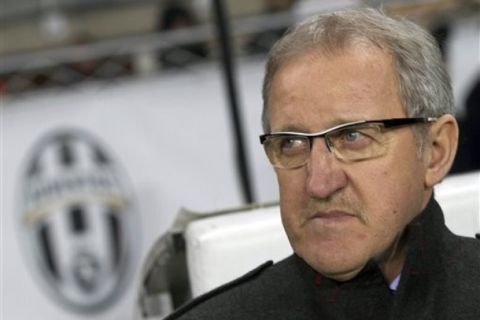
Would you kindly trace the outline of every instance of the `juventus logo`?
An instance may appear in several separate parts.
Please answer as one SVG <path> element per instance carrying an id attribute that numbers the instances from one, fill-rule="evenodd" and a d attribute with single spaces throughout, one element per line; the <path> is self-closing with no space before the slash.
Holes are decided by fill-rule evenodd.
<path id="1" fill-rule="evenodd" d="M 78 311 L 92 312 L 104 309 L 117 295 L 124 284 L 133 262 L 132 255 L 136 250 L 136 239 L 139 233 L 131 195 L 126 185 L 124 176 L 113 159 L 100 144 L 85 132 L 64 130 L 48 135 L 37 144 L 28 160 L 22 179 L 21 220 L 22 231 L 30 260 L 37 276 L 51 294 L 65 305 Z"/>

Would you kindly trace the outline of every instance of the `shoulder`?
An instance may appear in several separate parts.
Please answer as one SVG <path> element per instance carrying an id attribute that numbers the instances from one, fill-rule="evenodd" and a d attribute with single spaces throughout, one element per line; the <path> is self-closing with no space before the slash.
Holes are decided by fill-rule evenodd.
<path id="1" fill-rule="evenodd" d="M 445 244 L 445 256 L 448 261 L 456 261 L 455 265 L 459 267 L 466 268 L 470 268 L 475 271 L 480 275 L 480 239 L 470 238 L 459 236 L 449 232 L 446 238 Z"/>
<path id="2" fill-rule="evenodd" d="M 255 281 L 255 280 L 270 267 L 273 265 L 273 261 L 268 261 L 249 272 L 243 276 L 223 285 L 196 298 L 190 301 L 182 306 L 169 316 L 165 320 L 182 319 L 189 319 L 189 314 L 196 309 L 200 309 L 199 311 L 203 313 L 203 309 L 208 308 L 213 303 L 217 300 L 221 299 L 224 295 L 241 286 Z"/>
<path id="3" fill-rule="evenodd" d="M 275 264 L 270 261 L 263 264 L 241 277 L 234 280 L 211 291 L 198 297 L 184 305 L 166 318 L 166 320 L 183 319 L 181 320 L 193 319 L 197 320 L 202 319 L 253 319 L 245 316 L 251 316 L 265 308 L 268 309 L 269 301 L 272 301 L 272 296 L 285 293 L 287 287 L 290 281 L 280 281 L 286 277 L 290 278 L 292 268 L 294 263 L 292 257 L 290 257 L 280 262 Z"/>
<path id="4" fill-rule="evenodd" d="M 468 238 L 459 236 L 449 233 L 445 239 L 445 245 L 442 249 L 443 263 L 443 268 L 437 280 L 437 300 L 442 317 L 446 319 L 480 319 L 480 304 L 478 303 L 480 295 L 480 240 L 472 238 Z"/>
<path id="5" fill-rule="evenodd" d="M 444 275 L 447 287 L 456 292 L 456 296 L 461 297 L 465 297 L 466 299 L 480 296 L 480 239 L 468 238 L 450 234 L 447 239 L 443 254 L 445 266 Z"/>

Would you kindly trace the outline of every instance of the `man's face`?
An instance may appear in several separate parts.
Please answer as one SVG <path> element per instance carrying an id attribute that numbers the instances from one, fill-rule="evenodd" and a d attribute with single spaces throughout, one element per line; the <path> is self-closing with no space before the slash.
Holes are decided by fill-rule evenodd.
<path id="1" fill-rule="evenodd" d="M 306 165 L 295 169 L 276 169 L 280 192 L 280 201 L 282 220 L 291 244 L 295 252 L 317 271 L 326 276 L 339 280 L 346 280 L 354 277 L 370 259 L 385 260 L 406 226 L 424 207 L 428 201 L 431 191 L 424 187 L 425 170 L 424 161 L 417 154 L 415 137 L 410 126 L 386 131 L 389 136 L 387 153 L 381 157 L 353 162 L 347 162 L 336 159 L 328 150 L 322 137 L 315 139 L 309 160 Z M 269 99 L 269 123 L 272 131 L 318 132 L 342 123 L 353 121 L 405 117 L 398 93 L 392 57 L 379 49 L 357 46 L 328 56 L 309 53 L 290 60 L 277 71 L 272 83 Z"/>

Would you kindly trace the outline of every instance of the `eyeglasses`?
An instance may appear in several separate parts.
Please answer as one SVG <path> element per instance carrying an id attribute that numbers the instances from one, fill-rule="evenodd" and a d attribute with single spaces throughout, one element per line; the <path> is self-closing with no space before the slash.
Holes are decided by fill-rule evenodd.
<path id="1" fill-rule="evenodd" d="M 272 165 L 277 168 L 288 169 L 298 168 L 306 164 L 310 156 L 314 138 L 319 138 L 324 137 L 327 149 L 334 154 L 337 159 L 345 161 L 358 161 L 382 156 L 387 152 L 388 142 L 388 137 L 385 133 L 386 129 L 394 128 L 406 125 L 435 122 L 436 118 L 428 117 L 427 118 L 420 117 L 416 118 L 400 118 L 376 120 L 365 120 L 345 123 L 317 133 L 283 132 L 277 132 L 260 135 L 260 140 Z"/>

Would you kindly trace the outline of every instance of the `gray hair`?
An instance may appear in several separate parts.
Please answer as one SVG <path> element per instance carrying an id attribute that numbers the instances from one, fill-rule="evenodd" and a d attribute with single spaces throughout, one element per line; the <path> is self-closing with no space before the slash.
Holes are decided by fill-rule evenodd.
<path id="1" fill-rule="evenodd" d="M 325 54 L 336 52 L 358 42 L 370 43 L 381 48 L 393 56 L 395 69 L 399 86 L 398 90 L 401 101 L 408 117 L 434 117 L 449 113 L 454 114 L 453 96 L 449 76 L 446 70 L 436 41 L 426 30 L 408 20 L 389 17 L 376 9 L 364 8 L 319 14 L 289 29 L 285 35 L 274 45 L 269 54 L 266 66 L 266 71 L 262 89 L 263 103 L 262 121 L 265 132 L 270 130 L 268 115 L 268 100 L 273 78 L 280 67 L 291 59 L 316 49 Z"/>

